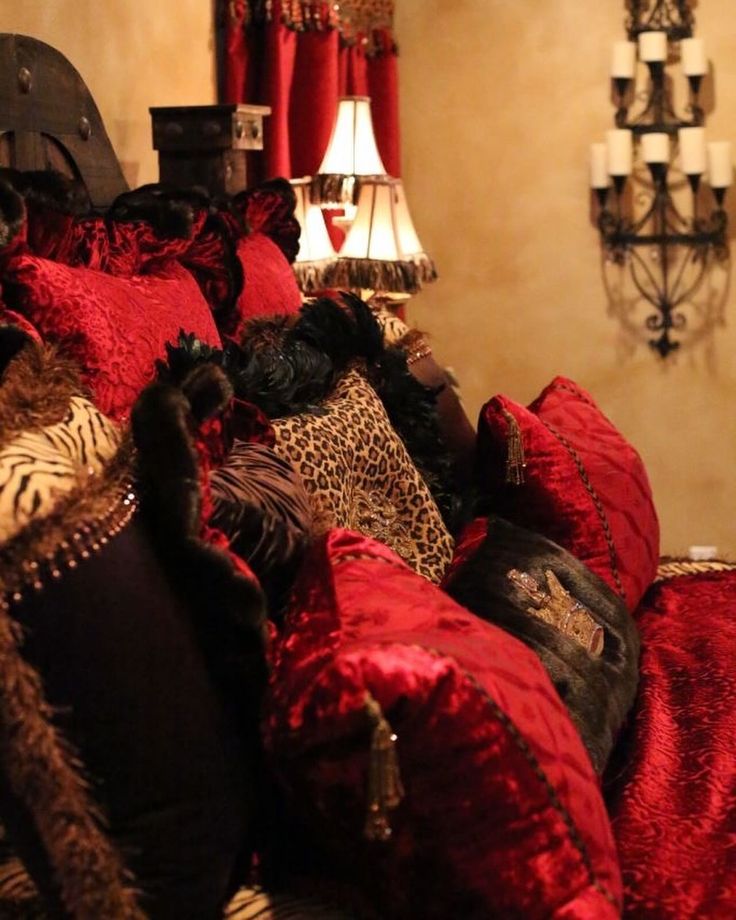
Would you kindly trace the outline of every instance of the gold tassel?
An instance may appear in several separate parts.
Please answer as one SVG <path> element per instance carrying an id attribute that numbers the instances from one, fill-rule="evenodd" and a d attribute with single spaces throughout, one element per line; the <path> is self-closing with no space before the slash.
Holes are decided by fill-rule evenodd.
<path id="1" fill-rule="evenodd" d="M 368 779 L 368 800 L 364 836 L 371 841 L 386 842 L 391 838 L 392 830 L 389 821 L 388 812 L 399 805 L 404 795 L 396 751 L 397 736 L 384 716 L 380 706 L 375 699 L 366 695 L 366 710 L 374 726 L 371 744 Z"/>
<path id="2" fill-rule="evenodd" d="M 526 466 L 524 450 L 521 432 L 517 420 L 509 411 L 503 408 L 503 414 L 508 424 L 506 469 L 505 480 L 507 484 L 520 485 L 524 483 L 524 470 Z"/>

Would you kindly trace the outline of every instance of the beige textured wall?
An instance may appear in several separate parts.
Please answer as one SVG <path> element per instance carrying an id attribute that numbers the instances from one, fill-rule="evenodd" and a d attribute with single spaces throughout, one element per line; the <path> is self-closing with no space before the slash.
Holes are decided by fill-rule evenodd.
<path id="1" fill-rule="evenodd" d="M 410 205 L 422 242 L 437 261 L 442 279 L 411 302 L 409 317 L 434 335 L 435 352 L 458 373 L 473 418 L 486 397 L 499 391 L 528 402 L 554 374 L 565 374 L 591 390 L 601 406 L 640 451 L 649 471 L 663 528 L 663 551 L 678 552 L 695 543 L 711 543 L 736 556 L 736 425 L 736 293 L 727 298 L 725 322 L 709 339 L 663 363 L 647 346 L 631 340 L 607 311 L 597 234 L 590 222 L 590 196 L 586 186 L 588 145 L 613 124 L 608 75 L 611 41 L 623 37 L 623 0 L 589 3 L 569 0 L 399 0 L 397 29 L 401 52 L 401 106 L 404 172 Z M 733 24 L 733 0 L 704 0 L 696 6 L 697 34 L 705 39 L 715 75 L 715 106 L 706 123 L 710 137 L 736 139 L 736 34 Z"/>
<path id="2" fill-rule="evenodd" d="M 80 73 L 93 94 L 127 179 L 132 186 L 156 180 L 158 176 L 157 157 L 152 148 L 148 107 L 158 105 L 204 104 L 215 102 L 214 41 L 212 7 L 210 0 L 14 0 L 4 0 L 0 5 L 0 31 L 27 34 L 51 44 L 67 56 Z"/>

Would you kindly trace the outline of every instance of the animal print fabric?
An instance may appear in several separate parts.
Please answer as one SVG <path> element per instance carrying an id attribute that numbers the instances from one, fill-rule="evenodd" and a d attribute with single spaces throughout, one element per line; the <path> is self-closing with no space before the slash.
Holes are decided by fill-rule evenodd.
<path id="1" fill-rule="evenodd" d="M 452 557 L 454 544 L 428 488 L 413 463 L 403 443 L 392 427 L 378 395 L 358 370 L 352 369 L 344 375 L 329 398 L 317 411 L 275 421 L 276 450 L 292 462 L 300 474 L 312 503 L 316 518 L 324 528 L 344 527 L 378 539 L 396 552 L 415 571 L 434 582 L 440 581 Z"/>
<path id="2" fill-rule="evenodd" d="M 100 473 L 106 462 L 115 454 L 120 442 L 120 430 L 87 399 L 77 396 L 71 398 L 67 415 L 60 423 L 37 430 L 28 430 L 16 436 L 0 450 L 0 544 L 15 536 L 34 518 L 42 517 L 51 512 L 60 497 L 69 493 L 85 479 Z"/>
<path id="3" fill-rule="evenodd" d="M 313 509 L 298 474 L 290 462 L 267 446 L 259 443 L 236 440 L 223 466 L 212 472 L 210 481 L 214 510 L 211 523 L 227 535 L 234 550 L 247 561 L 262 582 L 270 575 L 280 573 L 301 555 L 311 536 Z"/>

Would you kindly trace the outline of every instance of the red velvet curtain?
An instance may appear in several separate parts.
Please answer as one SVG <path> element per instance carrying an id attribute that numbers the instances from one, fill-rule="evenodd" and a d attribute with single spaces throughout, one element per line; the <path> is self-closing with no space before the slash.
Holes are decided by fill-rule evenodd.
<path id="1" fill-rule="evenodd" d="M 285 7 L 285 0 L 275 0 L 271 3 L 230 1 L 224 11 L 224 38 L 220 63 L 222 102 L 232 103 L 245 102 L 269 105 L 273 112 L 265 122 L 265 149 L 257 164 L 249 164 L 249 180 L 256 181 L 281 176 L 289 178 L 315 174 L 328 144 L 340 95 L 370 95 L 378 148 L 389 175 L 400 175 L 397 56 L 391 30 L 383 27 L 366 34 L 347 35 L 332 4 L 320 5 L 329 9 L 322 19 L 313 12 L 320 4 L 301 4 L 311 9 L 312 18 L 295 24 Z"/>

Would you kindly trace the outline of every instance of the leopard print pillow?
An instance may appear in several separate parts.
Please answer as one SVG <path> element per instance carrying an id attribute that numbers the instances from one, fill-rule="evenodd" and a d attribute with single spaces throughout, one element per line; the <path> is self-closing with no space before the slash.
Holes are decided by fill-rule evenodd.
<path id="1" fill-rule="evenodd" d="M 317 413 L 305 413 L 274 422 L 276 450 L 292 462 L 300 474 L 311 500 L 317 521 L 324 527 L 344 527 L 377 539 L 390 547 L 418 573 L 435 582 L 440 582 L 452 556 L 454 544 L 428 488 L 412 461 L 403 443 L 392 427 L 379 397 L 359 371 L 354 369 L 346 373 Z"/>

